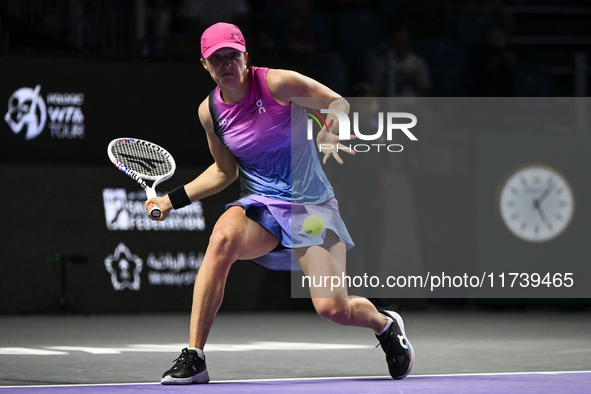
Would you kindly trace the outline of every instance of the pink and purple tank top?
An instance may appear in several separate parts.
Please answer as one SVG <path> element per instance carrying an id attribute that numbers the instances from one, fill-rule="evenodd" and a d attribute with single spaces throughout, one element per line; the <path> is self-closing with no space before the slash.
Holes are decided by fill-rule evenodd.
<path id="1" fill-rule="evenodd" d="M 257 195 L 279 200 L 305 204 L 316 204 L 324 202 L 334 197 L 333 189 L 322 169 L 314 141 L 307 139 L 307 117 L 303 108 L 296 105 L 286 106 L 277 103 L 271 95 L 266 80 L 268 68 L 250 67 L 248 91 L 242 100 L 233 104 L 227 104 L 221 99 L 219 86 L 209 96 L 210 109 L 216 134 L 235 156 L 240 170 L 241 196 Z"/>

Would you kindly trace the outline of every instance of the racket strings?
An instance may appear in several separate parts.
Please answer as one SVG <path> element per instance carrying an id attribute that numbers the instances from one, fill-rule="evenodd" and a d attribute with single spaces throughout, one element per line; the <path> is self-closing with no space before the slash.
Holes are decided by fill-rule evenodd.
<path id="1" fill-rule="evenodd" d="M 128 168 L 140 174 L 148 176 L 162 176 L 168 174 L 172 169 L 172 165 L 166 155 L 147 144 L 127 142 L 113 145 L 112 152 L 115 158 Z"/>

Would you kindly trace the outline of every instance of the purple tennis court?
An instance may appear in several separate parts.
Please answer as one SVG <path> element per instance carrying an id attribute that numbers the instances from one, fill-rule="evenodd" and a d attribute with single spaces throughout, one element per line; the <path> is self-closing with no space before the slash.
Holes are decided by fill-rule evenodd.
<path id="1" fill-rule="evenodd" d="M 591 394 L 591 115 L 591 0 L 0 0 L 0 166 L 3 214 L 0 233 L 0 394 L 255 393 Z M 164 182 L 150 180 L 163 159 L 126 151 L 127 164 L 114 168 L 106 150 L 114 139 L 151 141 L 174 156 L 176 173 Z M 154 221 L 146 214 L 146 186 L 154 186 L 165 220 Z M 354 296 L 366 298 L 379 309 L 398 312 L 405 322 L 383 326 L 375 310 Z M 310 234 L 288 214 L 320 216 Z M 184 379 L 210 381 L 201 385 L 161 385 L 161 379 Z M 322 286 L 341 301 L 321 300 Z M 200 357 L 187 347 L 203 347 L 207 371 Z M 225 207 L 238 200 L 246 209 Z"/>
<path id="2" fill-rule="evenodd" d="M 524 373 L 512 374 L 486 374 L 426 376 L 415 376 L 402 381 L 393 381 L 389 378 L 374 377 L 374 378 L 307 379 L 260 381 L 244 381 L 212 382 L 208 385 L 171 387 L 158 384 L 149 384 L 62 386 L 18 387 L 4 388 L 0 392 L 44 394 L 65 394 L 74 393 L 97 394 L 158 393 L 191 393 L 195 392 L 224 394 L 229 393 L 333 393 L 351 394 L 364 393 L 436 393 L 449 394 L 478 393 L 488 394 L 497 393 L 519 393 L 523 394 L 546 393 L 588 393 L 591 385 L 591 372 L 581 372 Z"/>
<path id="3" fill-rule="evenodd" d="M 408 336 L 415 348 L 416 360 L 411 376 L 397 382 L 389 378 L 381 349 L 375 348 L 376 340 L 366 330 L 335 326 L 311 313 L 221 313 L 206 349 L 208 367 L 212 382 L 206 385 L 166 386 L 158 384 L 161 374 L 172 364 L 185 340 L 185 314 L 152 315 L 52 316 L 22 316 L 0 317 L 0 393 L 81 393 L 86 394 L 150 392 L 159 393 L 278 393 L 332 393 L 588 393 L 591 386 L 591 343 L 587 334 L 591 316 L 583 312 L 425 312 L 409 311 L 404 314 Z"/>

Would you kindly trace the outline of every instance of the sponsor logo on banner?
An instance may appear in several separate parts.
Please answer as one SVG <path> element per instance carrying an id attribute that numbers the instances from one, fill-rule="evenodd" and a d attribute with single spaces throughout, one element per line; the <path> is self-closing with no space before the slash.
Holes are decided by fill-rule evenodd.
<path id="1" fill-rule="evenodd" d="M 84 97 L 84 93 L 71 93 L 49 92 L 44 99 L 41 93 L 41 85 L 36 85 L 35 88 L 23 87 L 15 91 L 8 100 L 8 110 L 4 117 L 5 121 L 14 133 L 18 134 L 26 130 L 24 139 L 29 140 L 38 137 L 47 126 L 52 138 L 65 139 L 79 139 L 84 138 L 85 129 L 82 108 Z"/>
<path id="2" fill-rule="evenodd" d="M 37 85 L 35 89 L 29 88 L 21 88 L 14 92 L 9 99 L 8 104 L 8 111 L 4 118 L 7 123 L 14 133 L 17 134 L 26 129 L 25 139 L 29 140 L 35 138 L 41 133 L 46 123 L 47 115 L 46 104 L 40 94 L 41 85 Z"/>
<path id="3" fill-rule="evenodd" d="M 206 226 L 203 214 L 203 208 L 199 200 L 181 209 L 171 211 L 168 217 L 163 221 L 154 221 L 149 218 L 146 213 L 145 204 L 146 196 L 144 191 L 134 192 L 128 192 L 124 189 L 120 189 L 104 188 L 103 193 L 106 225 L 109 230 L 114 231 L 204 231 Z"/>
<path id="4" fill-rule="evenodd" d="M 197 254 L 193 252 L 186 253 L 180 252 L 175 254 L 168 252 L 161 252 L 157 253 L 149 253 L 147 259 L 147 265 L 150 269 L 148 272 L 148 281 L 151 286 L 193 286 L 197 273 L 202 263 L 204 254 L 201 252 Z"/>
<path id="5" fill-rule="evenodd" d="M 134 254 L 122 241 L 116 248 L 113 254 L 109 255 L 104 261 L 107 272 L 111 275 L 111 280 L 114 290 L 120 291 L 125 289 L 129 289 L 135 291 L 139 291 L 141 286 L 141 279 L 140 274 L 144 267 L 144 261 L 146 261 L 148 281 L 149 286 L 193 286 L 196 276 L 203 259 L 204 254 L 192 252 L 187 253 L 181 252 L 174 254 L 170 252 L 149 252 L 145 260 Z"/>
<path id="6" fill-rule="evenodd" d="M 104 261 L 105 266 L 111 277 L 111 281 L 114 289 L 118 291 L 128 289 L 136 291 L 140 290 L 140 273 L 143 267 L 143 260 L 136 255 L 132 254 L 128 247 L 121 242 L 116 248 L 113 254 L 108 256 Z"/>

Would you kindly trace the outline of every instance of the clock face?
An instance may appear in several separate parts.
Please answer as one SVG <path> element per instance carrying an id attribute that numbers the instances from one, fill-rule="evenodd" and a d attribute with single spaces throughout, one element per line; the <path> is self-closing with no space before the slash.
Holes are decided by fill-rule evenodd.
<path id="1" fill-rule="evenodd" d="M 523 240 L 536 243 L 545 242 L 558 237 L 569 225 L 574 213 L 574 196 L 568 181 L 557 171 L 549 167 L 541 165 L 533 165 L 523 167 L 511 174 L 502 186 L 499 197 L 499 207 L 502 220 L 511 233 Z"/>

